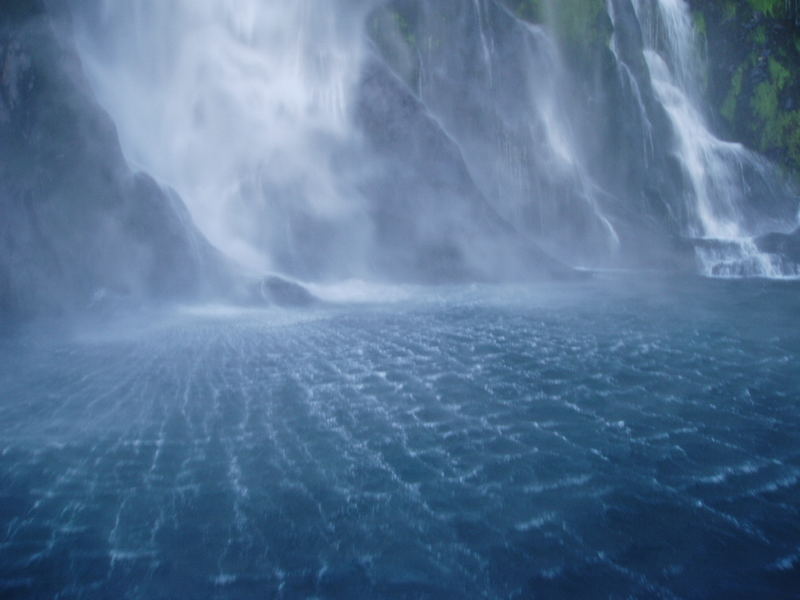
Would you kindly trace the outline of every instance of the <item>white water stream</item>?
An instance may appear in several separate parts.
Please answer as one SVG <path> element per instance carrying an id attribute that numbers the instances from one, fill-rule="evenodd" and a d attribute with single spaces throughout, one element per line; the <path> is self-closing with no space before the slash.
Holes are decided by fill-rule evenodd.
<path id="1" fill-rule="evenodd" d="M 708 276 L 731 277 L 756 276 L 773 278 L 792 277 L 800 275 L 796 266 L 787 263 L 776 256 L 760 252 L 753 240 L 755 233 L 746 221 L 742 209 L 747 201 L 743 167 L 762 173 L 768 167 L 762 158 L 739 144 L 721 140 L 712 132 L 701 110 L 700 69 L 698 42 L 689 8 L 685 0 L 634 0 L 634 7 L 639 18 L 644 36 L 646 61 L 655 93 L 672 123 L 676 146 L 674 151 L 690 184 L 689 193 L 685 199 L 688 221 L 685 234 L 699 241 L 696 252 L 701 271 Z"/>
<path id="2" fill-rule="evenodd" d="M 329 260 L 352 265 L 343 272 L 359 274 L 358 263 L 369 259 L 371 227 L 358 182 L 366 170 L 381 168 L 380 158 L 363 153 L 360 134 L 352 121 L 359 79 L 370 44 L 367 29 L 374 0 L 169 0 L 88 0 L 76 26 L 79 49 L 93 88 L 117 125 L 128 161 L 179 191 L 197 224 L 215 245 L 253 271 L 263 272 L 275 267 L 275 252 L 293 253 L 295 245 L 310 244 L 307 223 L 331 223 L 347 237 L 330 246 L 343 249 Z M 447 126 L 478 186 L 500 215 L 514 224 L 537 202 L 544 245 L 567 262 L 594 247 L 600 265 L 620 249 L 620 239 L 603 206 L 607 193 L 594 181 L 582 155 L 586 132 L 575 126 L 568 90 L 561 85 L 565 68 L 551 35 L 543 28 L 519 22 L 524 77 L 503 89 L 503 70 L 509 60 L 497 49 L 504 39 L 492 29 L 491 2 L 474 0 L 469 6 L 477 20 L 478 61 L 484 66 L 486 82 L 471 85 L 473 114 L 429 96 L 447 89 L 447 55 L 469 40 L 452 39 L 452 46 L 433 43 L 455 31 L 445 22 L 427 42 L 433 49 L 416 48 L 420 62 L 420 99 Z M 696 239 L 699 269 L 710 276 L 795 276 L 798 269 L 757 250 L 752 238 L 759 233 L 741 211 L 749 200 L 742 171 L 767 170 L 765 161 L 740 145 L 717 139 L 703 115 L 699 81 L 701 66 L 691 15 L 685 0 L 632 0 L 644 33 L 645 57 L 654 92 L 673 125 L 675 155 L 686 179 L 684 236 Z M 657 143 L 639 82 L 619 56 L 614 38 L 611 47 L 620 73 L 641 114 L 645 163 Z M 501 113 L 513 91 L 529 99 L 523 115 Z M 559 240 L 580 217 L 583 212 L 588 232 L 559 245 Z M 487 122 L 498 120 L 497 141 L 470 120 L 476 115 Z M 569 194 L 580 199 L 567 210 L 562 205 Z M 431 69 L 437 69 L 440 87 L 433 90 Z M 572 257 L 560 255 L 565 246 L 579 249 Z"/>

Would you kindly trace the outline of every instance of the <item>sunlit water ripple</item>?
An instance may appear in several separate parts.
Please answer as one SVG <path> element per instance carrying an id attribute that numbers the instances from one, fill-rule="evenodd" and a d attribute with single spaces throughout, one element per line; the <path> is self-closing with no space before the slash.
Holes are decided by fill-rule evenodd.
<path id="1" fill-rule="evenodd" d="M 99 327 L 75 336 L 18 335 L 0 342 L 0 595 L 4 598 L 227 598 L 360 597 L 790 598 L 800 590 L 800 386 L 799 284 L 759 282 L 645 281 L 616 279 L 541 288 L 472 288 L 414 291 L 400 301 L 330 306 L 303 312 L 194 308 L 149 321 Z"/>

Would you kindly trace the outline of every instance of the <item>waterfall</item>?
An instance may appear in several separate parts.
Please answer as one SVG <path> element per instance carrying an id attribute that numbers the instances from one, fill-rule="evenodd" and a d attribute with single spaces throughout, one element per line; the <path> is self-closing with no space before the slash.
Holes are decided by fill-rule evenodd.
<path id="1" fill-rule="evenodd" d="M 158 0 L 89 0 L 74 8 L 78 48 L 94 91 L 115 122 L 127 161 L 179 192 L 196 223 L 217 247 L 253 272 L 282 271 L 301 277 L 380 277 L 389 262 L 411 272 L 416 264 L 450 256 L 478 257 L 484 271 L 522 259 L 496 238 L 518 236 L 571 266 L 604 267 L 681 263 L 685 255 L 673 247 L 676 232 L 694 246 L 700 272 L 710 276 L 795 276 L 799 268 L 757 249 L 756 236 L 795 226 L 759 215 L 757 197 L 775 177 L 768 162 L 742 146 L 716 137 L 703 110 L 702 63 L 686 0 L 606 0 L 607 14 L 614 27 L 608 48 L 594 46 L 584 71 L 573 62 L 551 21 L 561 5 L 545 1 L 545 23 L 528 22 L 501 0 L 453 0 L 386 2 L 373 0 Z M 363 121 L 365 76 L 380 71 L 370 92 L 371 125 Z"/>
<path id="2" fill-rule="evenodd" d="M 128 161 L 179 191 L 202 231 L 224 252 L 256 271 L 295 266 L 312 236 L 315 244 L 330 244 L 305 262 L 336 261 L 345 273 L 358 272 L 361 263 L 370 261 L 375 225 L 370 220 L 382 198 L 365 198 L 360 183 L 385 165 L 386 158 L 363 151 L 361 133 L 353 123 L 359 80 L 370 51 L 369 22 L 382 7 L 371 0 L 247 0 L 240 2 L 221 0 L 139 0 L 123 3 L 106 0 L 92 0 L 76 10 L 79 50 L 100 103 L 113 115 Z M 412 87 L 426 111 L 458 150 L 486 203 L 509 223 L 566 262 L 583 264 L 608 260 L 620 246 L 620 238 L 603 205 L 608 194 L 585 166 L 583 133 L 571 117 L 564 82 L 567 76 L 552 34 L 546 28 L 524 22 L 495 0 L 418 3 L 419 23 L 391 20 L 396 36 L 417 65 Z M 459 210 L 443 200 L 437 213 Z M 417 228 L 427 228 L 426 215 L 417 215 Z M 455 17 L 452 21 L 439 18 L 449 10 Z"/>
<path id="3" fill-rule="evenodd" d="M 450 0 L 421 3 L 417 34 L 421 41 L 421 66 L 426 78 L 420 92 L 421 99 L 457 142 L 472 175 L 485 197 L 501 216 L 535 236 L 552 254 L 572 264 L 596 266 L 614 261 L 620 246 L 620 236 L 604 205 L 610 196 L 587 166 L 585 125 L 575 118 L 576 108 L 569 82 L 571 75 L 554 35 L 547 25 L 527 23 L 497 1 L 476 0 L 472 3 Z M 440 18 L 441 11 L 450 15 L 446 21 Z M 444 39 L 451 40 L 449 45 L 434 42 Z M 472 39 L 474 47 L 466 45 Z"/>
<path id="4" fill-rule="evenodd" d="M 641 123 L 644 134 L 642 138 L 642 148 L 646 166 L 655 152 L 654 128 L 647 110 L 640 84 L 630 68 L 621 55 L 618 45 L 618 40 L 616 31 L 611 39 L 610 48 L 616 64 L 618 76 L 622 84 L 634 98 L 638 112 L 638 117 Z M 607 0 L 606 7 L 613 26 L 616 30 L 616 16 L 613 0 Z"/>
<path id="5" fill-rule="evenodd" d="M 122 3 L 111 0 L 97 0 L 77 9 L 77 41 L 86 70 L 100 101 L 115 120 L 128 161 L 176 189 L 186 201 L 197 224 L 216 246 L 249 268 L 260 272 L 272 268 L 277 247 L 288 253 L 297 241 L 292 228 L 299 217 L 352 223 L 350 242 L 357 245 L 359 197 L 339 171 L 340 149 L 349 145 L 353 136 L 349 112 L 353 90 L 360 72 L 366 3 L 319 0 L 169 0 L 137 0 Z"/>
<path id="6" fill-rule="evenodd" d="M 634 0 L 633 4 L 640 21 L 644 37 L 644 54 L 655 94 L 671 121 L 675 139 L 675 152 L 689 185 L 684 197 L 686 220 L 683 233 L 696 241 L 696 251 L 700 269 L 705 275 L 725 277 L 756 276 L 772 277 L 797 276 L 800 272 L 797 266 L 785 262 L 778 257 L 760 252 L 752 239 L 761 232 L 758 223 L 745 217 L 744 209 L 753 199 L 749 195 L 744 172 L 752 172 L 763 178 L 770 177 L 769 165 L 760 157 L 739 144 L 721 140 L 712 132 L 702 111 L 701 72 L 697 38 L 689 8 L 685 0 Z"/>

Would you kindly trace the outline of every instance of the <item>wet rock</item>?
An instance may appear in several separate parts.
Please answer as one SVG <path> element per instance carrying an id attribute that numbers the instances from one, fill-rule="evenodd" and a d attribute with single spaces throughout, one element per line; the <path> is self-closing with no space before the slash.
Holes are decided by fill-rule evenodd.
<path id="1" fill-rule="evenodd" d="M 571 270 L 551 257 L 499 216 L 486 200 L 470 174 L 459 147 L 429 110 L 399 76 L 379 56 L 371 56 L 365 66 L 360 83 L 355 118 L 378 165 L 366 178 L 361 190 L 368 200 L 370 215 L 374 224 L 377 250 L 370 260 L 374 271 L 395 278 L 429 283 L 471 280 L 490 280 L 552 276 L 565 273 Z M 524 243 L 528 249 L 523 255 L 514 252 Z"/>
<path id="2" fill-rule="evenodd" d="M 255 284 L 252 289 L 253 297 L 258 303 L 265 302 L 268 304 L 286 307 L 308 307 L 318 303 L 319 299 L 309 292 L 305 287 L 300 284 L 275 275 L 271 275 L 264 278 Z"/>
<path id="3" fill-rule="evenodd" d="M 763 252 L 779 255 L 799 265 L 800 265 L 800 227 L 791 233 L 771 233 L 761 236 L 756 239 L 756 246 Z"/>

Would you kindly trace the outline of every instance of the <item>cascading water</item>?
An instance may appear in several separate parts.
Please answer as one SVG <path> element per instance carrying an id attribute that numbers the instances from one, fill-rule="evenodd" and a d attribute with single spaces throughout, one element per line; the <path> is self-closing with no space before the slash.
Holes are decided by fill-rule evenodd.
<path id="1" fill-rule="evenodd" d="M 640 85 L 636 77 L 621 55 L 617 35 L 611 37 L 610 48 L 616 64 L 619 77 L 623 86 L 625 86 L 635 100 L 638 115 L 644 134 L 642 138 L 642 149 L 646 165 L 654 153 L 655 142 L 654 137 L 654 128 L 649 116 Z M 616 26 L 616 13 L 613 0 L 607 0 L 606 6 L 612 25 Z"/>
<path id="2" fill-rule="evenodd" d="M 435 3 L 419 2 L 413 12 L 415 40 L 404 49 L 391 48 L 390 55 L 406 52 L 410 57 L 397 67 L 416 61 L 420 76 L 412 78 L 421 100 L 457 143 L 470 172 L 483 195 L 501 216 L 532 234 L 555 255 L 575 265 L 612 260 L 621 245 L 619 235 L 603 204 L 609 195 L 590 172 L 583 154 L 585 133 L 574 114 L 568 82 L 569 74 L 553 32 L 546 26 L 525 22 L 499 1 L 479 0 L 469 3 L 449 0 Z"/>
<path id="3" fill-rule="evenodd" d="M 286 6 L 277 2 L 226 3 L 221 0 L 119 3 L 100 0 L 84 9 L 78 23 L 79 49 L 98 97 L 117 123 L 124 151 L 134 164 L 175 188 L 186 201 L 199 226 L 220 249 L 256 271 L 287 267 L 281 256 L 301 254 L 310 237 L 331 242 L 306 263 L 327 259 L 345 274 L 356 273 L 369 253 L 374 227 L 360 185 L 366 172 L 383 169 L 382 158 L 365 153 L 354 120 L 358 81 L 370 43 L 364 32 L 373 3 L 306 0 Z M 434 18 L 441 5 L 419 5 L 423 15 L 414 34 L 420 41 L 413 50 L 419 71 L 415 84 L 421 105 L 445 131 L 492 210 L 572 264 L 607 259 L 619 249 L 620 239 L 603 206 L 605 192 L 586 169 L 581 136 L 565 107 L 564 67 L 551 34 L 543 28 L 521 21 L 510 11 L 492 0 L 452 4 L 457 22 L 442 22 Z M 468 100 L 442 69 L 474 70 L 453 47 L 469 49 L 470 59 L 482 64 L 480 76 L 462 81 L 470 87 Z M 436 212 L 458 211 L 442 200 Z M 334 226 L 309 228 L 308 223 L 321 221 Z M 455 37 L 453 45 L 427 42 Z M 424 228 L 429 217 L 419 215 L 417 227 Z M 482 234 L 479 222 L 470 236 Z"/>
<path id="4" fill-rule="evenodd" d="M 759 276 L 776 278 L 800 275 L 800 267 L 758 249 L 752 238 L 764 232 L 758 230 L 760 224 L 745 217 L 744 208 L 751 200 L 744 172 L 751 172 L 762 178 L 769 177 L 769 167 L 762 158 L 738 144 L 721 140 L 712 133 L 700 109 L 699 81 L 697 40 L 688 6 L 684 0 L 635 0 L 633 4 L 640 21 L 644 37 L 644 54 L 654 90 L 672 123 L 676 143 L 675 152 L 689 185 L 685 198 L 685 235 L 695 240 L 699 265 L 704 275 L 726 277 Z"/>
<path id="5" fill-rule="evenodd" d="M 178 0 L 170 3 L 144 0 L 122 3 L 102 0 L 85 5 L 78 21 L 78 41 L 87 72 L 102 104 L 109 110 L 117 125 L 128 160 L 175 188 L 186 201 L 198 225 L 218 247 L 252 270 L 261 271 L 271 268 L 277 247 L 290 253 L 295 240 L 292 228 L 297 216 L 350 223 L 348 244 L 358 247 L 359 198 L 346 178 L 339 175 L 336 154 L 353 140 L 349 112 L 352 91 L 360 71 L 365 3 L 332 3 L 327 0 L 267 1 Z M 344 263 L 351 257 L 338 256 Z"/>
<path id="6" fill-rule="evenodd" d="M 711 135 L 694 89 L 690 27 L 679 2 L 614 0 L 548 0 L 7 0 L 0 11 L 0 598 L 217 598 L 794 598 L 800 577 L 800 378 L 799 281 L 715 282 L 685 275 L 695 258 L 685 236 L 703 237 L 711 274 L 767 274 L 747 240 L 760 232 L 758 247 L 800 259 L 800 231 L 786 236 L 778 230 L 796 217 L 796 198 L 757 187 L 759 160 Z M 197 232 L 180 198 L 130 166 L 142 167 L 178 189 L 214 242 L 255 271 L 285 271 L 255 279 L 238 272 Z M 611 266 L 582 278 L 539 249 L 536 237 L 564 262 Z M 407 285 L 427 261 L 434 263 L 434 286 Z M 304 262 L 323 273 L 305 288 L 278 275 L 301 277 Z M 83 77 L 66 10 L 70 10 L 89 77 Z M 340 280 L 368 259 L 367 276 Z"/>
<path id="7" fill-rule="evenodd" d="M 380 3 L 370 0 L 277 2 L 202 0 L 116 2 L 93 0 L 80 8 L 76 26 L 81 55 L 100 101 L 115 119 L 128 160 L 180 192 L 201 229 L 220 249 L 254 271 L 281 270 L 300 276 L 356 277 L 378 273 L 393 259 L 370 262 L 377 252 L 391 254 L 398 245 L 434 248 L 433 257 L 454 253 L 491 254 L 498 244 L 476 251 L 475 239 L 488 235 L 484 215 L 491 211 L 513 231 L 541 245 L 565 263 L 594 267 L 637 264 L 635 256 L 657 236 L 668 240 L 676 231 L 693 242 L 701 271 L 710 276 L 792 276 L 800 272 L 793 264 L 758 250 L 753 236 L 794 226 L 762 220 L 753 210 L 752 179 L 773 179 L 768 163 L 742 146 L 716 138 L 703 115 L 699 82 L 701 67 L 691 16 L 685 0 L 636 0 L 624 8 L 644 34 L 632 47 L 621 48 L 616 23 L 624 4 L 609 0 L 606 8 L 615 30 L 608 48 L 620 81 L 601 80 L 593 87 L 574 71 L 551 24 L 530 24 L 499 0 Z M 373 117 L 372 132 L 360 122 L 364 73 L 377 62 L 388 72 L 369 101 L 381 105 Z M 368 145 L 370 135 L 381 138 L 393 118 L 408 139 L 387 153 Z M 671 191 L 665 139 L 682 173 Z M 619 130 L 637 122 L 627 134 L 597 133 L 608 120 Z M 445 163 L 428 139 L 430 134 L 447 147 Z M 411 254 L 405 274 L 431 257 Z M 503 250 L 495 262 L 504 265 L 515 251 Z M 556 14 L 559 5 L 547 1 L 545 13 Z M 608 149 L 619 144 L 618 158 Z M 659 120 L 654 104 L 666 115 Z"/>

